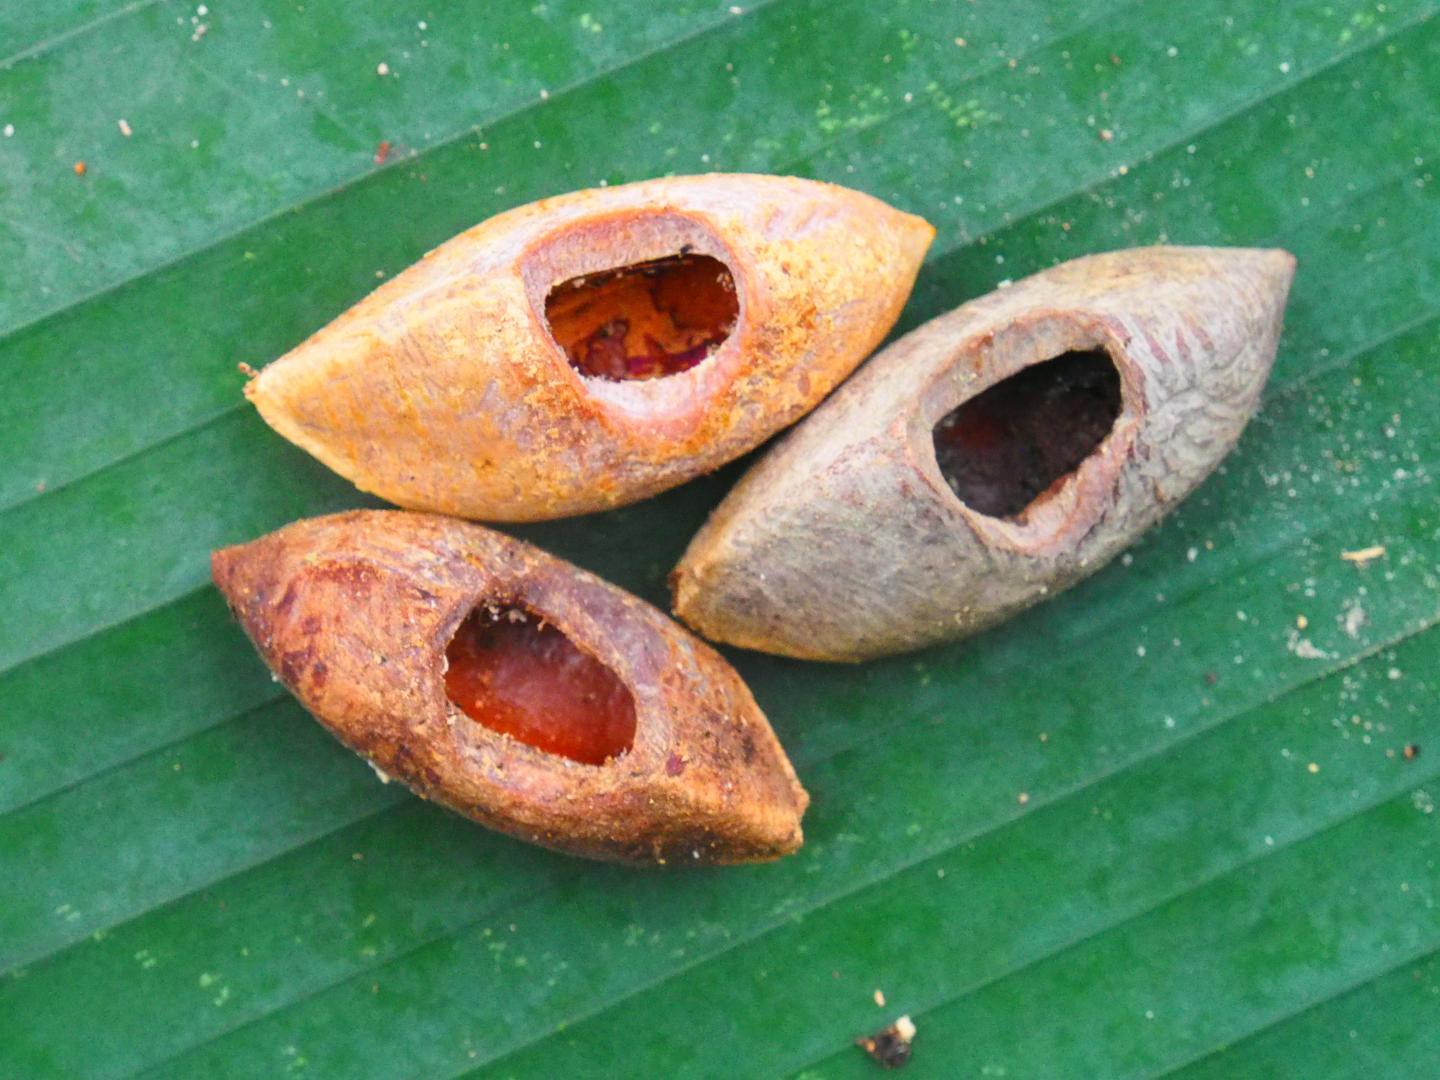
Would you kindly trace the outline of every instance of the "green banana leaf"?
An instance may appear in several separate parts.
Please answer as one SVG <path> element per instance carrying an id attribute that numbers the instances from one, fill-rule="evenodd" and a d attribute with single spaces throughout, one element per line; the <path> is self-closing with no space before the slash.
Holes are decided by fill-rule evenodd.
<path id="1" fill-rule="evenodd" d="M 865 0 L 374 2 L 57 0 L 0 8 L 0 968 L 0 1076 L 19 1077 L 869 1076 L 879 1070 L 852 1042 L 907 1013 L 918 1028 L 909 1075 L 945 1077 L 1422 1077 L 1440 1061 L 1440 496 L 1440 20 L 1427 0 L 1224 3 Z M 574 188 L 709 169 L 791 173 L 842 182 L 929 218 L 940 231 L 899 331 L 1040 267 L 1087 252 L 1158 241 L 1285 246 L 1300 259 L 1287 327 L 1263 409 L 1232 458 L 1165 524 L 1089 582 L 975 641 L 859 667 L 812 665 L 732 652 L 814 796 L 802 852 L 771 866 L 643 873 L 563 858 L 486 832 L 378 781 L 273 683 L 208 581 L 208 551 L 366 498 L 269 431 L 240 397 L 239 362 L 262 366 L 445 238 L 501 209 Z M 667 570 L 744 462 L 641 506 L 516 532 L 659 603 Z"/>

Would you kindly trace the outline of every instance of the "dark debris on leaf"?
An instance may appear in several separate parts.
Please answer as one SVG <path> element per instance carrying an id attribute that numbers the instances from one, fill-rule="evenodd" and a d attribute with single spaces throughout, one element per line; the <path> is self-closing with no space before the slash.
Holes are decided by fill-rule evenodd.
<path id="1" fill-rule="evenodd" d="M 899 1068 L 909 1061 L 916 1028 L 909 1016 L 902 1016 L 892 1024 L 874 1034 L 856 1039 L 856 1045 L 865 1051 L 877 1064 L 887 1069 Z"/>

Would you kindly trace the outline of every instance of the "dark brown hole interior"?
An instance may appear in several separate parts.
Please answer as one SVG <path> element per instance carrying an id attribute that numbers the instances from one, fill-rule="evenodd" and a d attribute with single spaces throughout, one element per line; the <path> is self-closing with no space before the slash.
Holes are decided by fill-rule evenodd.
<path id="1" fill-rule="evenodd" d="M 975 511 L 996 517 L 1014 517 L 1071 473 L 1103 442 L 1121 411 L 1120 377 L 1108 353 L 1098 350 L 1068 352 L 1020 371 L 959 406 L 939 421 L 933 432 L 938 468 L 957 496 Z"/>
<path id="2" fill-rule="evenodd" d="M 739 310 L 733 277 L 725 264 L 709 256 L 686 253 L 571 279 L 553 288 L 546 298 L 546 316 L 552 335 L 581 374 L 616 381 L 653 379 L 691 369 L 711 355 L 732 332 Z"/>
<path id="3" fill-rule="evenodd" d="M 446 690 L 451 701 L 474 721 L 546 752 L 597 766 L 628 751 L 633 743 L 636 723 L 633 695 L 613 671 L 575 646 L 563 633 L 523 608 L 482 606 L 469 615 L 447 647 Z"/>

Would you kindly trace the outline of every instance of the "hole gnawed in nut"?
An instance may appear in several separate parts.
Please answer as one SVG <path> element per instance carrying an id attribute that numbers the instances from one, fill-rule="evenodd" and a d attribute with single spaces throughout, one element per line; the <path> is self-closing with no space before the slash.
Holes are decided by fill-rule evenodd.
<path id="1" fill-rule="evenodd" d="M 932 434 L 939 470 L 955 494 L 971 509 L 994 517 L 1015 517 L 1074 472 L 1105 439 L 1120 414 L 1122 399 L 1119 373 L 1107 351 L 1072 351 L 1026 368 L 961 404 L 937 423 Z"/>
<path id="2" fill-rule="evenodd" d="M 627 752 L 633 743 L 636 721 L 634 700 L 628 688 L 611 669 L 581 650 L 561 631 L 520 606 L 481 605 L 466 618 L 447 647 L 446 691 L 451 701 L 475 722 L 539 749 L 589 765 L 600 765 Z"/>
<path id="3" fill-rule="evenodd" d="M 688 370 L 711 356 L 733 331 L 739 310 L 734 278 L 725 264 L 709 256 L 686 253 L 574 278 L 552 288 L 544 302 L 550 333 L 582 375 L 616 381 L 656 379 Z"/>

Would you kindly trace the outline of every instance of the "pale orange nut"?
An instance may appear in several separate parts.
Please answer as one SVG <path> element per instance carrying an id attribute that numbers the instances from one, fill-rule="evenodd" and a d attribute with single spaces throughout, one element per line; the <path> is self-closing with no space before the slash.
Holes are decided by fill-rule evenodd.
<path id="1" fill-rule="evenodd" d="M 1100 568 L 1186 496 L 1228 453 L 1254 411 L 1274 357 L 1295 259 L 1281 250 L 1153 247 L 1086 257 L 1062 264 L 940 316 L 889 346 L 753 468 L 717 508 L 672 575 L 675 611 L 713 640 L 814 660 L 856 660 L 911 649 L 977 632 L 1073 584 Z"/>
<path id="2" fill-rule="evenodd" d="M 506 212 L 448 241 L 259 374 L 245 391 L 271 426 L 361 487 L 400 505 L 485 520 L 531 521 L 584 513 L 640 500 L 709 471 L 752 448 L 811 409 L 879 343 L 899 314 L 934 232 L 930 224 L 861 193 L 811 180 L 753 175 L 711 175 L 663 179 L 560 196 Z"/>
<path id="3" fill-rule="evenodd" d="M 434 515 L 389 511 L 357 511 L 297 522 L 253 542 L 213 553 L 212 575 L 266 663 L 310 712 L 345 744 L 424 796 L 498 830 L 563 852 L 628 863 L 734 863 L 774 859 L 800 847 L 806 794 L 761 710 L 736 672 L 712 649 L 648 604 L 534 547 L 480 526 Z"/>

